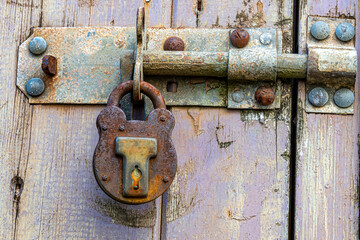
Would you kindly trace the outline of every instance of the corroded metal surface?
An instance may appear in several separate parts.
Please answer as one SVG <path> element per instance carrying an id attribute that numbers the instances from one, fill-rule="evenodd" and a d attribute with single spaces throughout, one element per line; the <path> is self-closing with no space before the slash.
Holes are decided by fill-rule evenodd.
<path id="1" fill-rule="evenodd" d="M 354 106 L 352 105 L 347 108 L 338 107 L 334 102 L 334 95 L 337 90 L 344 87 L 350 89 L 353 93 L 356 78 L 357 64 L 357 53 L 355 49 L 355 43 L 354 39 L 345 42 L 338 39 L 336 35 L 336 30 L 339 25 L 343 23 L 347 23 L 355 25 L 355 21 L 351 19 L 329 18 L 319 17 L 308 17 L 308 24 L 307 29 L 309 33 L 314 23 L 320 21 L 325 23 L 329 26 L 330 32 L 329 36 L 323 40 L 320 41 L 316 39 L 310 34 L 308 34 L 307 42 L 308 50 L 308 59 L 307 63 L 308 67 L 307 73 L 306 92 L 306 112 L 342 114 L 353 114 Z M 314 107 L 308 99 L 310 91 L 317 87 L 323 87 L 329 95 L 329 100 L 324 106 L 318 107 Z"/>
<path id="2" fill-rule="evenodd" d="M 228 80 L 255 81 L 275 81 L 277 76 L 277 39 L 278 37 L 276 29 L 266 28 L 261 29 L 247 29 L 250 35 L 250 40 L 245 48 L 238 48 L 230 45 L 229 57 L 228 72 Z M 267 45 L 261 44 L 260 37 L 264 33 L 268 33 L 272 35 L 273 41 Z"/>
<path id="3" fill-rule="evenodd" d="M 19 46 L 17 85 L 26 95 L 25 86 L 29 79 L 37 77 L 43 79 L 45 83 L 45 91 L 41 96 L 35 97 L 29 97 L 30 103 L 60 103 L 83 104 L 105 104 L 110 93 L 120 82 L 120 58 L 122 50 L 135 50 L 136 39 L 135 28 L 113 27 L 102 27 L 96 28 L 84 27 L 82 28 L 35 28 L 32 36 Z M 58 74 L 53 77 L 46 74 L 41 70 L 42 59 L 46 55 L 51 55 L 57 58 L 58 62 Z M 38 55 L 33 55 L 28 49 L 29 42 L 36 36 L 41 36 L 47 41 L 47 48 L 44 54 Z"/>
<path id="4" fill-rule="evenodd" d="M 167 51 L 183 51 L 185 49 L 185 45 L 182 39 L 177 37 L 171 37 L 167 39 L 164 44 L 164 50 Z"/>
<path id="5" fill-rule="evenodd" d="M 144 7 L 140 7 L 137 12 L 136 31 L 137 42 L 137 46 L 135 54 L 135 63 L 133 77 L 134 84 L 133 89 L 133 99 L 135 103 L 138 103 L 142 98 L 142 96 L 140 90 L 140 84 L 144 77 L 143 76 L 143 53 L 145 49 L 146 36 L 145 15 Z"/>
<path id="6" fill-rule="evenodd" d="M 192 77 L 173 77 L 161 76 L 156 78 L 147 79 L 148 82 L 157 87 L 162 94 L 165 99 L 168 106 L 202 106 L 225 107 L 227 106 L 227 84 L 226 79 L 222 78 L 206 77 L 208 78 Z M 168 91 L 168 84 L 176 84 L 176 92 L 171 91 Z"/>
<path id="7" fill-rule="evenodd" d="M 248 28 L 249 41 L 244 48 L 234 47 L 230 42 L 231 29 L 171 29 L 149 28 L 146 33 L 147 39 L 146 44 L 141 44 L 145 35 L 138 26 L 138 35 L 135 28 L 49 28 L 35 29 L 34 35 L 21 45 L 19 52 L 18 76 L 17 85 L 26 94 L 25 85 L 28 80 L 35 77 L 43 79 L 45 83 L 45 92 L 37 97 L 30 97 L 30 103 L 70 103 L 93 104 L 105 103 L 110 91 L 123 80 L 135 79 L 138 84 L 144 77 L 142 73 L 149 75 L 218 77 L 220 81 L 228 81 L 228 86 L 244 85 L 249 84 L 248 94 L 254 95 L 252 87 L 261 85 L 255 84 L 250 86 L 249 82 L 271 82 L 275 83 L 277 78 L 307 78 L 308 83 L 336 82 L 340 80 L 346 87 L 354 82 L 356 57 L 354 49 L 354 40 L 342 43 L 334 34 L 319 42 L 309 34 L 309 55 L 281 54 L 282 41 L 280 32 L 274 28 Z M 170 78 L 161 78 L 167 82 L 159 84 L 157 80 L 150 80 L 160 88 L 169 105 L 225 106 L 226 98 L 222 93 L 227 91 L 231 94 L 235 89 L 222 90 L 227 84 L 217 84 L 214 97 L 200 89 L 195 96 L 190 96 L 194 85 L 190 82 L 178 85 L 180 91 L 167 92 L 165 87 Z M 40 59 L 43 55 L 34 55 L 29 52 L 28 42 L 36 36 L 42 36 L 47 42 L 48 48 L 44 54 L 53 55 L 58 61 L 58 73 L 53 77 L 41 71 Z M 164 51 L 164 44 L 174 37 L 184 42 L 184 51 Z M 333 34 L 338 22 L 351 22 L 351 20 L 326 20 Z M 233 104 L 230 99 L 229 106 L 243 108 L 250 106 L 259 107 L 255 104 Z M 320 18 L 309 18 L 310 24 Z M 215 82 L 214 78 L 210 78 L 209 82 Z M 269 109 L 277 105 L 270 104 Z M 139 20 L 143 19 L 139 14 Z"/>
<path id="8" fill-rule="evenodd" d="M 274 82 L 276 83 L 270 82 L 260 82 L 242 83 L 230 82 L 228 88 L 228 108 L 237 109 L 276 109 L 280 108 L 281 86 L 281 81 Z M 268 105 L 263 105 L 258 102 L 255 98 L 255 94 L 258 89 L 263 86 L 266 86 L 274 90 L 274 100 L 272 104 Z"/>
<path id="9" fill-rule="evenodd" d="M 49 55 L 45 55 L 42 59 L 42 62 L 41 67 L 44 72 L 45 73 L 49 75 L 53 76 L 57 74 L 57 59 L 53 56 Z"/>
<path id="10" fill-rule="evenodd" d="M 230 36 L 230 40 L 233 46 L 240 48 L 241 48 L 245 47 L 248 43 L 250 38 L 249 33 L 244 29 L 238 28 L 231 32 Z"/>
<path id="11" fill-rule="evenodd" d="M 353 114 L 354 110 L 354 104 L 346 108 L 341 108 L 336 105 L 334 100 L 334 96 L 337 90 L 343 88 L 343 85 L 340 83 L 336 84 L 306 84 L 306 93 L 305 100 L 306 98 L 305 107 L 306 112 L 311 113 L 320 113 L 341 114 Z M 309 94 L 311 90 L 319 86 L 326 90 L 328 94 L 328 99 L 329 99 L 324 106 L 320 107 L 316 107 L 311 104 L 309 100 Z M 354 92 L 354 87 L 352 86 L 348 86 L 347 88 Z"/>
<path id="12" fill-rule="evenodd" d="M 157 151 L 157 142 L 155 138 L 124 137 L 117 137 L 116 142 L 115 149 L 116 155 L 122 157 L 123 163 L 123 197 L 146 197 L 148 193 L 149 173 L 149 162 L 150 158 L 156 157 Z"/>
<path id="13" fill-rule="evenodd" d="M 175 120 L 171 112 L 165 109 L 165 103 L 155 99 L 154 105 L 156 109 L 151 112 L 147 118 L 147 121 L 136 121 L 138 120 L 127 121 L 124 112 L 120 109 L 119 105 L 121 97 L 132 90 L 133 82 L 129 81 L 121 84 L 114 90 L 109 98 L 108 106 L 99 114 L 97 121 L 97 125 L 100 135 L 98 144 L 95 150 L 93 163 L 95 176 L 98 183 L 104 192 L 114 199 L 121 202 L 131 204 L 140 204 L 153 200 L 166 191 L 172 182 L 175 176 L 177 163 L 177 158 L 175 149 L 171 140 L 171 134 L 175 124 Z M 124 196 L 124 187 L 123 183 L 124 175 L 133 173 L 129 171 L 124 171 L 124 161 L 121 156 L 116 154 L 115 146 L 117 137 L 136 138 L 151 138 L 156 139 L 157 145 L 157 156 L 149 160 L 149 168 L 148 192 L 146 196 L 142 195 L 141 198 L 132 196 Z M 153 86 L 145 82 L 141 82 L 141 92 L 147 95 L 154 90 Z M 148 97 L 160 99 L 161 95 L 156 91 Z M 136 180 L 139 176 L 139 172 L 134 172 L 132 180 Z M 141 181 L 139 187 L 141 190 Z"/>
<path id="14" fill-rule="evenodd" d="M 256 100 L 260 105 L 267 106 L 273 103 L 273 102 L 275 98 L 275 91 L 270 87 L 264 86 L 262 86 L 258 88 L 255 93 L 255 98 Z"/>

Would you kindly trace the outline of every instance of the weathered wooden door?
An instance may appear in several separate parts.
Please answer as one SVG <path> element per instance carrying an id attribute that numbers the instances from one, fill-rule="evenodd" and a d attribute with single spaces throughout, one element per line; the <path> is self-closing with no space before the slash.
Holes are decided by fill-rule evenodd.
<path id="1" fill-rule="evenodd" d="M 307 16 L 320 16 L 340 18 L 359 18 L 359 6 L 357 0 L 246 0 L 242 1 L 216 0 L 146 0 L 143 4 L 142 0 L 1 0 L 0 9 L 1 56 L 0 69 L 0 119 L 1 133 L 0 148 L 1 176 L 0 187 L 1 239 L 289 239 L 358 239 L 358 180 L 359 175 L 358 140 L 358 105 L 356 96 L 355 115 L 316 114 L 305 112 L 305 81 L 282 80 L 281 108 L 269 111 L 239 110 L 206 107 L 175 107 L 171 109 L 176 119 L 176 125 L 173 136 L 178 155 L 178 169 L 176 179 L 167 193 L 153 202 L 137 206 L 120 204 L 109 198 L 98 186 L 93 175 L 92 155 L 99 136 L 94 122 L 103 106 L 89 105 L 30 105 L 27 98 L 15 85 L 18 47 L 30 34 L 32 27 L 122 26 L 135 26 L 136 9 L 144 4 L 149 18 L 148 27 L 177 28 L 189 27 L 195 28 L 275 27 L 282 30 L 283 40 L 282 52 L 306 52 Z"/>

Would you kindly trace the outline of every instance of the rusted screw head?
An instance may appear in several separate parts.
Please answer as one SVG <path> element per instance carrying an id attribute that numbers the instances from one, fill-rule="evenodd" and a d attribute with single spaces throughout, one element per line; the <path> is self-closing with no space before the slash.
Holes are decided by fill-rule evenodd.
<path id="1" fill-rule="evenodd" d="M 249 40 L 249 33 L 244 29 L 238 28 L 231 33 L 230 38 L 232 45 L 239 48 L 243 48 L 244 47 L 248 44 Z"/>
<path id="2" fill-rule="evenodd" d="M 120 131 L 124 131 L 125 129 L 125 127 L 124 126 L 120 126 L 119 129 Z"/>
<path id="3" fill-rule="evenodd" d="M 102 130 L 105 131 L 109 128 L 105 125 L 103 127 L 102 125 Z"/>
<path id="4" fill-rule="evenodd" d="M 109 178 L 105 175 L 103 175 L 102 178 L 103 181 L 107 181 L 108 179 Z"/>
<path id="5" fill-rule="evenodd" d="M 164 183 L 168 183 L 169 182 L 169 178 L 168 177 L 164 177 L 163 180 Z"/>
<path id="6" fill-rule="evenodd" d="M 275 93 L 273 89 L 269 87 L 263 86 L 262 86 L 258 88 L 255 93 L 255 98 L 256 100 L 260 105 L 267 106 L 273 103 L 273 102 L 275 98 Z"/>
<path id="7" fill-rule="evenodd" d="M 177 37 L 171 37 L 167 39 L 164 44 L 164 50 L 167 51 L 184 51 L 185 45 L 182 39 L 181 39 Z"/>
<path id="8" fill-rule="evenodd" d="M 42 66 L 41 64 L 42 69 L 46 74 L 54 76 L 57 72 L 57 59 L 53 56 L 49 55 L 45 55 L 42 59 Z"/>

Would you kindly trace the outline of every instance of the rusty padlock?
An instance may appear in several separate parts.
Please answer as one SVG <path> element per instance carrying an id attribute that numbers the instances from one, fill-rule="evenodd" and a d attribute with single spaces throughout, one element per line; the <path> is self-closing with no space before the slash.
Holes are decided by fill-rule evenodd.
<path id="1" fill-rule="evenodd" d="M 148 83 L 142 81 L 140 85 L 140 90 L 153 101 L 154 108 L 145 121 L 141 121 L 135 120 L 127 121 L 125 114 L 119 106 L 121 98 L 126 94 L 132 91 L 133 87 L 133 81 L 127 81 L 117 86 L 110 95 L 106 108 L 102 110 L 97 119 L 97 126 L 99 133 L 99 141 L 94 154 L 93 162 L 94 172 L 97 182 L 105 193 L 114 199 L 123 203 L 132 204 L 139 204 L 151 201 L 163 194 L 169 187 L 175 177 L 177 165 L 177 157 L 175 149 L 171 139 L 171 134 L 175 124 L 175 120 L 171 112 L 167 110 L 165 103 L 160 93 L 155 87 Z"/>

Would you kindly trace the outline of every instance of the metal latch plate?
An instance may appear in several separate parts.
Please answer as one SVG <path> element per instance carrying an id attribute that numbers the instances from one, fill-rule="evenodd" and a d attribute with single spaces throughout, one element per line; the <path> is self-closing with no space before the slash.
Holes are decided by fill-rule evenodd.
<path id="1" fill-rule="evenodd" d="M 93 28 L 86 27 L 82 28 L 35 28 L 32 36 L 20 46 L 19 51 L 17 86 L 28 96 L 30 104 L 106 104 L 110 92 L 121 82 L 132 78 L 134 62 L 134 51 L 136 47 L 136 39 L 135 28 L 111 27 L 101 27 Z M 276 73 L 270 75 L 260 72 L 266 79 L 259 81 L 248 79 L 248 83 L 236 80 L 228 81 L 226 77 L 228 73 L 225 56 L 217 53 L 223 53 L 228 54 L 230 50 L 238 54 L 243 54 L 244 60 L 247 55 L 246 52 L 260 52 L 266 51 L 269 55 L 274 54 L 273 58 L 276 59 L 277 49 L 281 49 L 281 38 L 275 28 L 246 29 L 252 35 L 245 49 L 234 49 L 229 42 L 230 29 L 168 29 L 148 28 L 146 48 L 154 53 L 163 52 L 163 45 L 166 39 L 171 36 L 181 37 L 185 43 L 185 52 L 212 53 L 219 57 L 211 58 L 215 68 L 208 68 L 208 72 L 201 70 L 202 77 L 154 76 L 157 72 L 149 72 L 144 66 L 145 80 L 159 89 L 164 97 L 168 106 L 208 106 L 225 107 L 241 109 L 274 109 L 280 107 L 280 82 L 275 81 Z M 275 100 L 273 104 L 265 106 L 256 103 L 254 96 L 257 87 L 262 85 L 274 87 L 275 95 Z M 41 69 L 42 57 L 46 54 L 55 56 L 58 60 L 58 74 L 50 78 Z M 42 78 L 45 83 L 45 90 L 43 94 L 37 97 L 30 97 L 24 88 L 30 78 Z M 29 52 L 28 45 L 31 39 L 38 36 L 43 37 L 47 43 L 47 51 L 41 55 L 34 55 Z M 261 71 L 268 62 L 267 60 L 260 64 L 253 64 L 250 59 L 247 66 L 248 70 Z M 205 58 L 201 56 L 190 60 L 184 51 L 184 61 L 189 61 L 194 65 L 198 64 L 200 69 Z M 270 33 L 273 38 L 271 42 L 265 45 L 260 43 L 259 38 L 264 33 Z M 242 92 L 246 98 L 238 102 L 231 97 L 240 89 L 246 89 Z M 177 92 L 168 92 L 167 85 L 175 80 L 177 84 Z M 148 64 L 144 55 L 144 65 Z M 269 66 L 272 72 L 273 66 Z"/>

